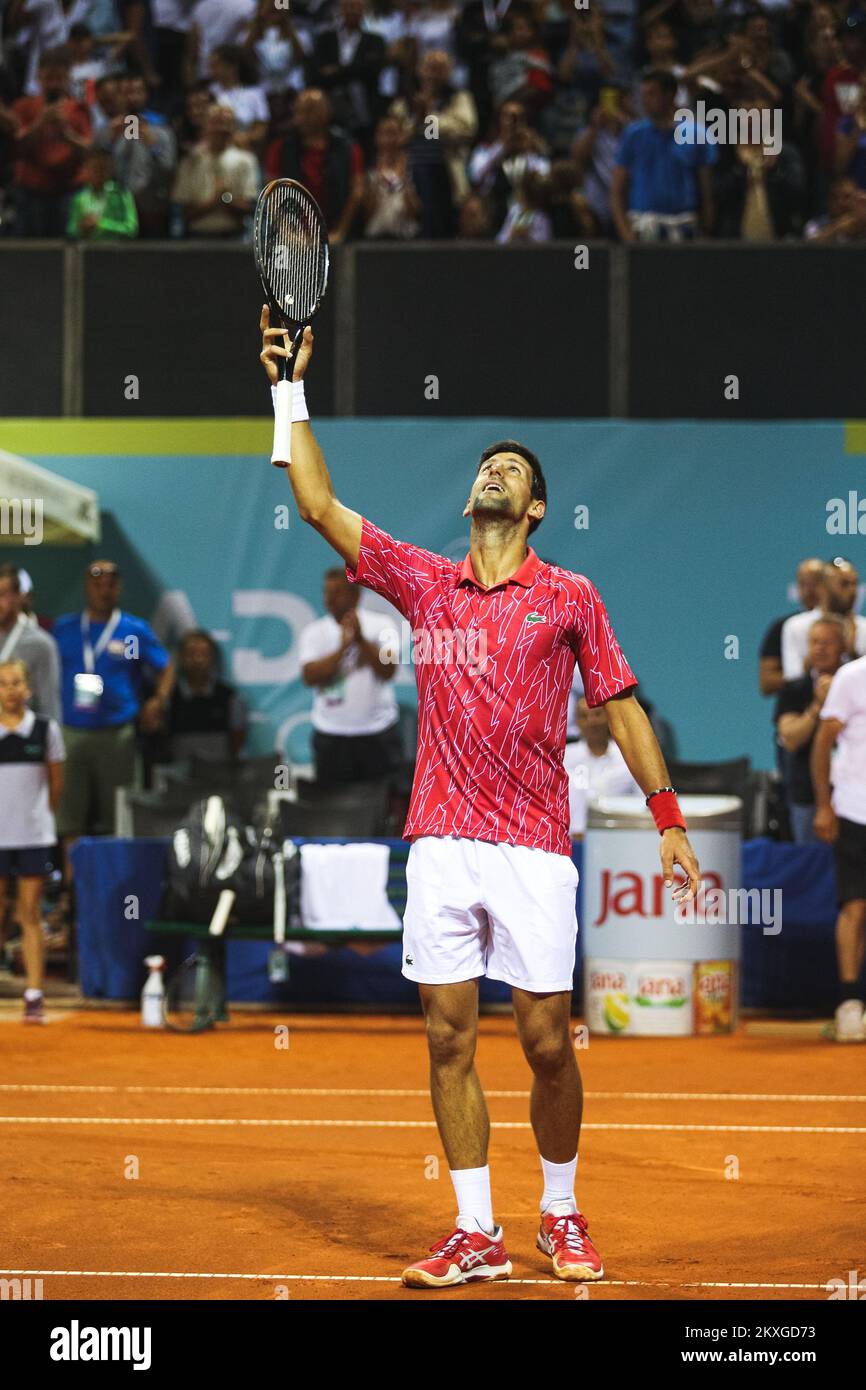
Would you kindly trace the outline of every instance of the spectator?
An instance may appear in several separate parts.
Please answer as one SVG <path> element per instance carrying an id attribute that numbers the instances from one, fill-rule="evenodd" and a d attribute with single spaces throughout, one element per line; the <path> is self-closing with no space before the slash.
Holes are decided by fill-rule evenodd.
<path id="1" fill-rule="evenodd" d="M 588 128 L 575 140 L 571 153 L 589 210 L 595 219 L 599 232 L 606 237 L 612 234 L 613 226 L 610 198 L 611 185 L 622 134 L 633 115 L 630 95 L 624 88 L 608 85 L 602 91 L 598 105 L 592 111 Z"/>
<path id="2" fill-rule="evenodd" d="M 519 6 L 507 0 L 496 0 L 495 4 L 487 0 L 467 0 L 460 11 L 456 28 L 456 52 L 459 59 L 469 70 L 469 87 L 478 115 L 480 128 L 486 130 L 494 114 L 494 110 L 489 81 L 490 69 L 497 56 L 506 53 L 508 45 L 506 30 L 509 16 L 518 8 L 527 9 L 526 5 Z"/>
<path id="3" fill-rule="evenodd" d="M 854 614 L 854 608 L 857 601 L 859 577 L 856 568 L 847 560 L 838 557 L 824 566 L 819 592 L 820 609 L 822 613 L 838 614 L 844 621 L 847 638 L 844 659 L 849 660 L 866 653 L 866 617 Z M 809 631 L 813 617 L 808 613 L 801 613 L 788 618 L 782 627 L 781 640 L 783 673 L 786 680 L 796 679 L 804 675 Z"/>
<path id="4" fill-rule="evenodd" d="M 550 191 L 549 177 L 529 169 L 519 182 L 502 227 L 496 237 L 497 244 L 542 244 L 550 240 L 552 235 L 551 220 L 547 210 Z"/>
<path id="5" fill-rule="evenodd" d="M 272 0 L 260 0 L 256 15 L 244 38 L 244 50 L 255 57 L 268 104 L 272 123 L 282 129 L 290 117 L 290 102 L 304 87 L 305 67 L 312 50 L 312 40 L 306 28 L 295 24 L 291 12 L 286 8 L 275 8 Z"/>
<path id="6" fill-rule="evenodd" d="M 479 241 L 489 241 L 492 237 L 492 226 L 489 206 L 483 198 L 476 194 L 470 194 L 460 208 L 458 234 L 461 239 Z"/>
<path id="7" fill-rule="evenodd" d="M 17 572 L 21 596 L 21 611 L 28 623 L 34 627 L 38 627 L 46 632 L 51 633 L 53 626 L 53 622 L 43 614 L 37 614 L 36 609 L 36 600 L 33 582 L 28 572 L 23 568 L 19 568 Z"/>
<path id="8" fill-rule="evenodd" d="M 364 200 L 365 238 L 377 239 L 406 240 L 418 236 L 421 203 L 409 169 L 405 138 L 399 121 L 393 116 L 384 116 L 377 124 L 375 136 L 376 159 L 373 166 L 367 173 Z"/>
<path id="9" fill-rule="evenodd" d="M 188 154 L 205 139 L 208 114 L 212 105 L 209 81 L 200 80 L 191 85 L 184 93 L 182 113 L 176 123 L 176 144 L 181 157 Z"/>
<path id="10" fill-rule="evenodd" d="M 821 169 L 821 143 L 823 114 L 822 95 L 827 74 L 843 60 L 837 17 L 830 6 L 818 3 L 811 10 L 804 30 L 796 28 L 792 31 L 795 37 L 802 35 L 804 50 L 801 61 L 801 74 L 793 89 L 793 128 L 795 141 L 800 149 L 806 171 L 809 190 L 809 205 L 813 206 L 822 201 L 825 193 L 824 175 Z"/>
<path id="11" fill-rule="evenodd" d="M 691 93 L 688 81 L 688 69 L 679 59 L 680 33 L 674 29 L 667 19 L 659 19 L 650 25 L 646 32 L 647 66 L 653 69 L 668 71 L 673 75 L 677 83 L 675 102 L 677 108 L 685 108 L 691 104 Z"/>
<path id="12" fill-rule="evenodd" d="M 826 72 L 821 93 L 822 115 L 820 129 L 820 164 L 827 175 L 835 170 L 837 132 L 842 118 L 853 114 L 859 101 L 861 74 L 866 66 L 866 12 L 854 11 L 847 18 L 842 33 L 842 60 Z"/>
<path id="13" fill-rule="evenodd" d="M 17 127 L 15 180 L 18 205 L 17 230 L 21 236 L 58 237 L 64 235 L 70 195 L 81 183 L 83 158 L 90 146 L 91 122 L 86 108 L 68 96 L 69 68 L 68 57 L 64 49 L 48 49 L 39 62 L 39 95 L 18 98 L 12 108 Z"/>
<path id="14" fill-rule="evenodd" d="M 84 833 L 110 833 L 114 822 L 116 789 L 132 785 L 135 774 L 135 720 L 138 715 L 145 731 L 157 728 L 171 690 L 172 670 L 169 656 L 145 621 L 119 608 L 121 581 L 117 564 L 103 559 L 89 564 L 85 572 L 85 608 L 57 619 L 54 632 L 60 653 L 62 702 L 68 773 L 58 816 L 58 831 L 69 847 Z M 156 694 L 143 704 L 140 699 L 143 667 L 159 673 Z"/>
<path id="15" fill-rule="evenodd" d="M 143 76 L 134 73 L 124 80 L 122 95 L 124 114 L 115 116 L 110 125 L 98 138 L 97 145 L 112 152 L 115 179 L 133 194 L 139 225 L 140 235 L 144 237 L 159 237 L 167 234 L 169 193 L 177 155 L 175 138 L 163 115 L 151 108 L 148 86 Z"/>
<path id="16" fill-rule="evenodd" d="M 85 165 L 85 184 L 72 198 L 67 225 L 67 236 L 73 239 L 98 241 L 136 237 L 138 230 L 138 219 L 133 195 L 112 177 L 113 165 L 111 151 L 95 149 L 88 155 Z"/>
<path id="17" fill-rule="evenodd" d="M 364 29 L 364 0 L 339 0 L 337 26 L 318 35 L 308 67 L 308 84 L 326 92 L 331 99 L 334 121 L 364 145 L 371 135 L 380 109 L 378 90 L 379 76 L 385 64 L 385 45 L 380 36 Z"/>
<path id="18" fill-rule="evenodd" d="M 108 73 L 108 61 L 104 46 L 99 52 L 94 38 L 88 26 L 82 23 L 76 23 L 70 27 L 67 48 L 70 62 L 69 93 L 72 99 L 91 107 L 95 96 L 95 83 Z"/>
<path id="19" fill-rule="evenodd" d="M 161 78 L 160 98 L 164 111 L 173 112 L 182 99 L 187 55 L 190 44 L 190 36 L 196 0 L 150 0 L 154 32 L 154 43 L 156 66 Z"/>
<path id="20" fill-rule="evenodd" d="M 838 1042 L 861 1041 L 866 1037 L 862 975 L 866 921 L 866 659 L 861 658 L 838 669 L 822 706 L 820 727 L 813 742 L 812 777 L 816 800 L 815 831 L 819 838 L 834 845 L 839 912 L 836 928 L 838 975 L 838 1004 L 835 1017 L 835 1035 Z M 833 760 L 831 789 L 831 752 L 838 739 L 838 746 Z"/>
<path id="21" fill-rule="evenodd" d="M 248 149 L 257 154 L 264 148 L 270 114 L 266 95 L 263 88 L 254 82 L 254 64 L 247 50 L 234 45 L 218 45 L 210 54 L 211 90 L 216 105 L 230 107 L 235 115 L 234 143 L 241 149 Z"/>
<path id="22" fill-rule="evenodd" d="M 27 670 L 30 706 L 35 713 L 59 721 L 61 717 L 59 652 L 54 638 L 35 622 L 29 622 L 24 606 L 21 577 L 18 568 L 12 564 L 2 564 L 0 568 L 0 662 L 9 662 L 14 658 L 25 663 Z"/>
<path id="23" fill-rule="evenodd" d="M 541 42 L 537 26 L 528 13 L 517 11 L 510 14 L 506 27 L 507 50 L 491 64 L 489 76 L 490 90 L 494 106 L 498 107 L 507 101 L 520 101 L 530 112 L 537 112 L 551 100 L 554 88 L 552 63 Z"/>
<path id="24" fill-rule="evenodd" d="M 866 88 L 861 86 L 858 102 L 853 114 L 841 116 L 837 128 L 835 158 L 836 173 L 851 179 L 859 190 L 866 190 Z"/>
<path id="25" fill-rule="evenodd" d="M 846 642 L 845 625 L 836 614 L 815 618 L 808 631 L 807 673 L 798 679 L 784 682 L 778 694 L 775 713 L 775 724 L 779 744 L 787 756 L 783 761 L 783 780 L 793 838 L 797 844 L 814 843 L 817 839 L 813 826 L 815 808 L 810 769 L 811 748 L 831 681 L 841 664 Z"/>
<path id="26" fill-rule="evenodd" d="M 250 23 L 254 21 L 257 8 L 257 0 L 197 0 L 193 8 L 188 40 L 187 77 L 190 81 L 197 77 L 204 78 L 209 76 L 209 61 L 212 50 L 222 44 L 242 44 Z"/>
<path id="27" fill-rule="evenodd" d="M 93 98 L 88 107 L 95 139 L 109 126 L 114 118 L 122 113 L 122 76 L 115 72 L 109 72 L 95 81 L 93 89 Z"/>
<path id="28" fill-rule="evenodd" d="M 195 237 L 231 238 L 243 235 L 246 220 L 254 207 L 260 181 L 257 161 L 250 151 L 238 148 L 234 143 L 235 116 L 231 108 L 215 106 L 209 107 L 203 140 L 181 160 L 172 192 L 172 200 L 183 210 L 188 234 Z"/>
<path id="29" fill-rule="evenodd" d="M 542 126 L 552 148 L 557 153 L 566 154 L 576 134 L 585 127 L 591 111 L 598 101 L 603 84 L 613 80 L 614 64 L 605 42 L 603 17 L 598 9 L 572 11 L 569 21 L 568 41 L 557 66 L 557 89 L 552 102 L 543 115 Z"/>
<path id="30" fill-rule="evenodd" d="M 165 714 L 164 726 L 172 762 L 195 756 L 200 760 L 221 761 L 239 757 L 246 737 L 247 719 L 245 708 L 234 687 L 221 680 L 221 658 L 219 648 L 209 633 L 203 630 L 193 630 L 184 635 L 177 652 L 177 674 Z"/>
<path id="31" fill-rule="evenodd" d="M 338 244 L 351 233 L 356 216 L 363 203 L 364 185 L 363 157 L 359 146 L 331 123 L 331 105 L 323 91 L 313 88 L 302 92 L 297 100 L 291 126 L 285 136 L 272 142 L 267 152 L 266 169 L 268 178 L 287 177 L 301 181 L 314 196 L 324 214 L 331 244 Z"/>
<path id="32" fill-rule="evenodd" d="M 782 665 L 782 630 L 791 614 L 787 614 L 771 623 L 762 640 L 759 655 L 759 691 L 764 696 L 776 694 L 780 689 L 785 678 Z M 817 617 L 821 610 L 820 601 L 822 592 L 824 572 L 824 561 L 813 557 L 802 561 L 797 567 L 796 580 L 801 611 Z"/>
<path id="33" fill-rule="evenodd" d="M 715 200 L 718 208 L 716 230 L 718 237 L 748 241 L 768 241 L 800 233 L 803 221 L 803 199 L 805 191 L 805 176 L 801 158 L 795 146 L 785 142 L 777 154 L 767 146 L 746 139 L 733 146 L 724 146 L 715 171 Z M 757 111 L 770 110 L 764 98 L 753 98 L 749 108 Z"/>
<path id="34" fill-rule="evenodd" d="M 598 223 L 580 187 L 579 175 L 575 163 L 567 158 L 553 161 L 549 178 L 547 209 L 551 226 L 551 234 L 554 239 L 571 240 L 575 237 L 592 237 L 598 233 Z"/>
<path id="35" fill-rule="evenodd" d="M 458 60 L 457 50 L 456 25 L 460 7 L 452 0 L 427 0 L 416 7 L 408 18 L 406 30 L 417 42 L 418 56 L 422 62 L 426 55 L 433 52 L 445 53 L 452 68 Z M 466 73 L 461 66 L 460 85 L 464 85 Z"/>
<path id="36" fill-rule="evenodd" d="M 422 59 L 418 70 L 419 86 L 411 104 L 398 97 L 390 111 L 401 120 L 409 142 L 409 156 L 412 176 L 421 204 L 421 236 L 426 239 L 454 237 L 459 209 L 469 190 L 465 161 L 477 129 L 477 117 L 471 94 L 453 87 L 451 61 L 446 53 L 433 50 Z"/>
<path id="37" fill-rule="evenodd" d="M 39 94 L 39 68 L 47 51 L 63 48 L 68 38 L 68 23 L 60 0 L 12 0 L 3 6 L 3 40 L 10 63 L 16 74 L 16 91 L 30 96 Z"/>
<path id="38" fill-rule="evenodd" d="M 570 834 L 573 839 L 581 840 L 585 834 L 589 799 L 602 796 L 625 795 L 644 798 L 642 792 L 630 773 L 617 744 L 611 739 L 604 707 L 590 708 L 582 695 L 576 699 L 575 716 L 581 737 L 579 742 L 566 743 L 562 762 L 569 776 Z"/>
<path id="39" fill-rule="evenodd" d="M 530 170 L 546 175 L 550 170 L 550 161 L 543 152 L 544 148 L 541 138 L 529 126 L 523 106 L 517 102 L 505 102 L 499 113 L 497 137 L 491 141 L 477 146 L 470 158 L 468 170 L 471 183 L 489 203 L 494 230 L 498 232 L 503 223 L 513 196 L 524 174 Z"/>
<path id="40" fill-rule="evenodd" d="M 695 237 L 700 229 L 709 230 L 713 219 L 710 167 L 716 160 L 714 145 L 677 142 L 674 135 L 674 112 L 676 80 L 671 73 L 652 69 L 646 72 L 640 88 L 646 118 L 629 124 L 622 137 L 611 184 L 611 206 L 615 227 L 622 241 L 678 241 Z"/>
<path id="41" fill-rule="evenodd" d="M 44 1024 L 43 987 L 45 942 L 43 933 L 41 900 L 45 879 L 52 869 L 51 852 L 57 838 L 54 817 L 62 792 L 65 751 L 62 736 L 56 720 L 27 708 L 30 692 L 25 662 L 19 658 L 0 661 L 0 924 L 5 915 L 9 877 L 14 873 L 18 886 L 17 910 L 22 929 L 26 981 L 23 1022 Z"/>
<path id="42" fill-rule="evenodd" d="M 866 238 L 866 193 L 858 189 L 851 179 L 842 177 L 834 179 L 830 189 L 827 213 L 810 220 L 804 230 L 804 237 L 819 244 L 843 243 Z"/>
<path id="43" fill-rule="evenodd" d="M 398 726 L 399 713 L 391 682 L 397 668 L 398 633 L 394 625 L 380 614 L 358 611 L 360 590 L 349 582 L 342 568 L 327 570 L 324 580 L 324 604 L 328 615 L 305 627 L 299 641 L 299 657 L 303 681 L 315 690 L 312 715 L 316 778 L 322 786 L 333 787 L 359 781 L 382 779 L 401 765 L 403 755 Z"/>

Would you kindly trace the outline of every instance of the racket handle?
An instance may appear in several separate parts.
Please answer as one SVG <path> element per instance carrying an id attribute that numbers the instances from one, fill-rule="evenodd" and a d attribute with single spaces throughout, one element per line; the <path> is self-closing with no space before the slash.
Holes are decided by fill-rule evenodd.
<path id="1" fill-rule="evenodd" d="M 274 391 L 274 439 L 271 463 L 278 467 L 288 467 L 291 461 L 291 434 L 293 389 L 291 380 L 283 379 L 278 382 Z"/>

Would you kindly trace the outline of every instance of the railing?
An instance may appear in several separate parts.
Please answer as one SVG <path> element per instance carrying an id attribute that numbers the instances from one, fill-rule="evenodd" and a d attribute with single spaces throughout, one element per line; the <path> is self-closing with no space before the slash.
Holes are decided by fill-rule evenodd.
<path id="1" fill-rule="evenodd" d="M 582 256 L 568 242 L 520 249 L 461 243 L 353 244 L 336 248 L 331 289 L 316 324 L 315 403 L 317 416 L 350 416 L 759 419 L 856 417 L 863 414 L 862 330 L 866 251 L 855 247 L 818 247 L 794 242 L 752 247 L 736 243 L 628 247 L 590 242 Z M 82 245 L 0 240 L 0 322 L 3 345 L 0 416 L 231 417 L 261 414 L 263 393 L 257 329 L 260 294 L 249 245 L 188 242 Z"/>

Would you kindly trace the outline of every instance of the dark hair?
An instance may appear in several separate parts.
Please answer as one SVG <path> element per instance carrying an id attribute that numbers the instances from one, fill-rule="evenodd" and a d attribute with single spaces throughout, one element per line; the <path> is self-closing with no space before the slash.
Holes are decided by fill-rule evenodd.
<path id="1" fill-rule="evenodd" d="M 546 483 L 540 462 L 536 455 L 524 445 L 514 440 L 501 440 L 486 447 L 480 457 L 478 467 L 496 454 L 507 452 L 516 454 L 525 460 L 530 467 L 532 472 L 531 499 L 547 503 Z M 530 520 L 528 534 L 532 534 L 542 522 L 540 518 Z"/>
<path id="2" fill-rule="evenodd" d="M 214 47 L 211 52 L 223 62 L 235 68 L 238 74 L 238 78 L 241 86 L 248 86 L 256 83 L 258 75 L 258 66 L 255 56 L 248 50 L 238 45 L 228 44 L 222 44 Z"/>
<path id="3" fill-rule="evenodd" d="M 11 582 L 13 592 L 21 594 L 21 587 L 19 569 L 15 564 L 5 563 L 0 566 L 0 580 L 9 579 Z"/>
<path id="4" fill-rule="evenodd" d="M 651 82 L 657 84 L 668 96 L 672 97 L 676 94 L 678 83 L 672 71 L 666 69 L 649 67 L 642 71 L 641 78 L 642 82 Z"/>
<path id="5" fill-rule="evenodd" d="M 210 633 L 203 629 L 191 629 L 184 633 L 178 644 L 177 653 L 179 657 L 187 644 L 192 641 L 203 641 L 208 645 L 211 652 L 213 666 L 216 671 L 221 671 L 222 665 L 222 653 L 217 643 Z"/>
<path id="6" fill-rule="evenodd" d="M 92 37 L 92 32 L 89 26 L 85 23 L 76 23 L 71 26 L 69 30 L 69 38 L 72 40 Z"/>

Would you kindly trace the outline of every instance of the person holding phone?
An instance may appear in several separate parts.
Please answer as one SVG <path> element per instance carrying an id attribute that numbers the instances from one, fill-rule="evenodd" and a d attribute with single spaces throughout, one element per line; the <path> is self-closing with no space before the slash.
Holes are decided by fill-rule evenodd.
<path id="1" fill-rule="evenodd" d="M 40 90 L 38 95 L 21 97 L 13 103 L 12 111 L 16 124 L 15 153 L 15 188 L 17 200 L 16 232 L 22 236 L 61 237 L 65 234 L 69 201 L 72 194 L 84 181 L 83 162 L 91 141 L 91 120 L 86 107 L 69 97 L 69 60 L 64 48 L 47 49 L 39 61 L 38 75 Z"/>

